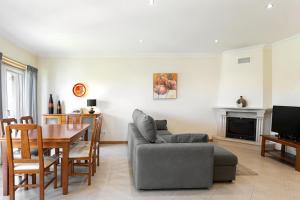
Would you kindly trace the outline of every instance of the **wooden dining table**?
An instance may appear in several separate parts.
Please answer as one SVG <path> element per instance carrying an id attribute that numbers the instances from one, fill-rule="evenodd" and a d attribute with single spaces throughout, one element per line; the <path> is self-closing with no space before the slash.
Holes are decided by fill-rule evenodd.
<path id="1" fill-rule="evenodd" d="M 70 147 L 73 143 L 77 141 L 86 134 L 88 129 L 90 125 L 88 124 L 65 124 L 61 125 L 57 124 L 49 124 L 47 125 L 42 125 L 43 144 L 43 148 L 61 148 L 62 150 L 61 176 L 61 181 L 62 191 L 64 195 L 68 194 L 68 189 L 69 155 Z M 2 174 L 3 182 L 3 195 L 6 196 L 10 194 L 8 189 L 9 185 L 8 178 L 8 168 L 7 155 L 6 136 L 0 136 L 0 142 L 3 144 L 1 145 L 2 151 L 2 166 L 3 176 Z M 36 131 L 29 132 L 30 143 L 31 147 L 37 147 L 36 138 Z M 21 148 L 20 136 L 12 134 L 13 138 L 13 148 Z"/>

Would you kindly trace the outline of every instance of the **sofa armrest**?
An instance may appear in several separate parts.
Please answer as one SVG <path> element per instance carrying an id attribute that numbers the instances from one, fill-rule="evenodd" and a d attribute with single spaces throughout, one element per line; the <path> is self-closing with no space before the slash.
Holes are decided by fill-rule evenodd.
<path id="1" fill-rule="evenodd" d="M 213 179 L 213 157 L 214 149 L 212 144 L 204 143 L 167 143 L 163 144 L 144 144 L 136 146 L 136 154 L 137 156 L 135 166 L 134 176 L 136 187 L 139 189 L 158 189 L 181 188 L 208 188 L 212 185 Z"/>

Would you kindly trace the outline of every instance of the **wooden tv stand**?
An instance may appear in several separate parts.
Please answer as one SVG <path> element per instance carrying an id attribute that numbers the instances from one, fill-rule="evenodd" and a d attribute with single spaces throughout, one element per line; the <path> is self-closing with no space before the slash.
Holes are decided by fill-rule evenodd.
<path id="1" fill-rule="evenodd" d="M 265 153 L 269 153 L 271 155 L 276 157 L 282 161 L 284 161 L 295 165 L 295 167 L 296 171 L 300 171 L 300 142 L 295 141 L 286 139 L 283 139 L 276 136 L 270 135 L 262 135 L 261 152 L 261 156 L 265 156 Z M 276 153 L 276 151 L 267 151 L 266 148 L 266 141 L 270 141 L 281 144 L 282 146 L 280 151 Z M 292 147 L 296 149 L 296 156 L 289 154 L 285 151 L 285 147 L 287 146 Z"/>

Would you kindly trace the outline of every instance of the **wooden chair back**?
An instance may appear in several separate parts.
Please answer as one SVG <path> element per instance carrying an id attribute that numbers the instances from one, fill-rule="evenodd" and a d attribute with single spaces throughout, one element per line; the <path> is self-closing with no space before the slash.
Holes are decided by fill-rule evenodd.
<path id="1" fill-rule="evenodd" d="M 42 128 L 39 126 L 35 124 L 13 124 L 15 125 L 10 125 L 6 127 L 7 152 L 9 168 L 9 170 L 14 170 L 15 163 L 39 163 L 39 170 L 27 170 L 23 172 L 19 172 L 22 173 L 26 174 L 35 173 L 42 173 L 40 170 L 44 169 L 43 143 L 42 138 Z M 30 143 L 29 132 L 33 132 L 31 131 L 36 131 L 37 137 L 38 155 L 38 159 L 32 159 L 30 151 Z M 21 158 L 14 158 L 12 136 L 13 129 L 17 132 L 17 136 L 20 141 L 21 149 L 20 147 L 21 154 Z"/>
<path id="2" fill-rule="evenodd" d="M 94 120 L 93 118 L 93 126 L 94 126 L 91 138 L 91 142 L 89 154 L 89 158 L 92 158 L 93 157 L 93 153 L 95 153 L 95 146 L 97 141 L 95 140 L 97 139 L 98 127 L 99 127 L 98 124 L 97 119 L 99 118 L 95 118 Z"/>
<path id="3" fill-rule="evenodd" d="M 14 118 L 8 118 L 4 119 L 0 119 L 1 132 L 1 136 L 5 136 L 5 127 L 12 124 L 17 124 L 17 120 Z"/>
<path id="4" fill-rule="evenodd" d="M 58 121 L 54 124 L 61 124 L 62 123 L 61 118 L 60 116 L 54 116 L 56 115 L 53 116 L 49 115 L 44 117 L 45 123 L 45 124 L 49 124 L 49 121 L 51 120 L 55 120 Z"/>
<path id="5" fill-rule="evenodd" d="M 79 115 L 73 114 L 70 114 L 66 115 L 66 123 L 69 124 L 82 124 L 82 117 Z"/>
<path id="6" fill-rule="evenodd" d="M 30 116 L 24 116 L 20 118 L 20 124 L 34 124 L 34 121 L 32 117 Z"/>
<path id="7" fill-rule="evenodd" d="M 102 113 L 98 118 L 97 116 L 97 124 L 98 126 L 97 131 L 96 142 L 99 143 L 100 143 L 101 132 L 103 119 Z"/>

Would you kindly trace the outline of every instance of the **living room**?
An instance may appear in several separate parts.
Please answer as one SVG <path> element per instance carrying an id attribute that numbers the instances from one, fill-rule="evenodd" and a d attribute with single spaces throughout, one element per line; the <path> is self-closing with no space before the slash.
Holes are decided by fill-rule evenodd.
<path id="1" fill-rule="evenodd" d="M 292 112 L 284 110 L 285 106 L 295 112 L 300 106 L 299 67 L 300 34 L 299 15 L 300 2 L 276 0 L 272 1 L 263 0 L 197 1 L 193 0 L 183 1 L 158 0 L 120 1 L 53 1 L 41 2 L 33 0 L 23 2 L 3 0 L 0 5 L 1 99 L 1 118 L 19 118 L 29 115 L 33 117 L 35 124 L 42 127 L 44 141 L 46 132 L 45 127 L 51 128 L 52 124 L 45 125 L 48 117 L 59 116 L 61 124 L 69 124 L 68 115 L 89 116 L 89 123 L 88 139 L 93 138 L 92 121 L 101 116 L 99 147 L 100 162 L 91 178 L 63 175 L 63 167 L 69 167 L 69 162 L 63 158 L 65 146 L 54 146 L 58 151 L 58 187 L 54 190 L 51 185 L 44 192 L 45 199 L 155 199 L 299 199 L 299 159 L 295 158 L 300 145 L 296 136 L 282 145 L 282 141 L 264 141 L 261 135 L 273 135 L 276 123 L 272 123 L 272 114 L 284 112 L 281 116 Z M 174 145 L 203 145 L 203 134 L 207 135 L 207 146 L 220 146 L 233 163 L 237 160 L 232 179 L 225 181 L 214 181 L 212 176 L 207 183 L 209 187 L 199 185 L 193 186 L 190 176 L 205 177 L 203 173 L 191 170 L 192 175 L 183 170 L 190 170 L 192 164 L 199 165 L 202 172 L 207 172 L 204 163 L 190 162 L 190 166 L 179 158 L 177 169 L 171 159 L 167 168 L 160 171 L 157 176 L 165 175 L 174 170 L 169 183 L 160 180 L 144 166 L 146 177 L 141 173 L 136 174 L 135 164 L 130 157 L 130 148 L 140 149 L 129 141 L 140 141 L 139 137 L 132 139 L 130 124 L 135 123 L 133 116 L 135 109 L 139 109 L 146 120 L 154 119 L 156 124 L 177 137 L 158 137 L 165 143 L 173 143 L 167 140 L 177 140 Z M 229 118 L 253 119 L 251 139 L 235 135 L 228 137 Z M 12 91 L 20 91 L 17 95 L 25 95 L 21 102 L 16 96 L 9 100 L 8 84 L 6 74 L 11 71 L 19 72 L 23 85 L 15 87 Z M 36 188 L 20 188 L 15 191 L 15 199 L 39 199 L 40 187 Z M 1 198 L 9 199 L 9 182 L 2 181 L 10 176 L 8 157 L 7 171 L 2 167 L 0 174 Z M 267 142 L 264 148 L 287 151 L 292 160 L 262 156 L 263 142 Z M 33 67 L 36 74 L 32 88 L 27 88 L 28 73 Z M 162 166 L 155 162 L 163 153 L 159 151 L 158 155 L 151 160 L 154 166 Z M 168 79 L 168 85 L 157 83 L 157 79 Z M 229 175 L 223 167 L 219 173 Z M 16 106 L 9 107 L 9 102 L 15 102 Z M 8 141 L 3 135 L 2 145 Z M 85 124 L 85 119 L 75 119 Z M 185 156 L 193 158 L 194 152 Z M 15 175 L 15 185 L 20 180 Z M 91 185 L 87 185 L 87 179 L 91 179 Z M 142 132 L 137 121 L 138 132 Z M 143 162 L 136 157 L 137 163 Z M 214 173 L 213 166 L 209 172 Z M 185 151 L 179 150 L 178 155 Z"/>

